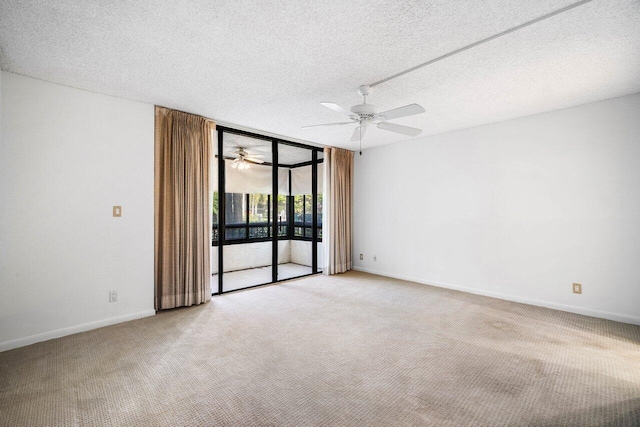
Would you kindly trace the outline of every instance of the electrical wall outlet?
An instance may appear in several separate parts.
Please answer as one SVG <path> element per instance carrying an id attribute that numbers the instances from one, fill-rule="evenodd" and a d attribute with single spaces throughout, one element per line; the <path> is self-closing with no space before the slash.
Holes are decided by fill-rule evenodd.
<path id="1" fill-rule="evenodd" d="M 373 259 L 374 262 L 377 261 L 377 255 L 376 257 L 374 254 Z"/>
<path id="2" fill-rule="evenodd" d="M 110 291 L 109 294 L 109 301 L 110 303 L 114 303 L 118 301 L 118 296 L 117 291 Z"/>
<path id="3" fill-rule="evenodd" d="M 580 294 L 582 293 L 582 285 L 579 283 L 573 283 L 573 293 Z"/>
<path id="4" fill-rule="evenodd" d="M 122 215 L 122 207 L 120 206 L 113 206 L 113 217 L 121 217 Z"/>
<path id="5" fill-rule="evenodd" d="M 363 260 L 363 254 L 360 254 L 360 260 Z"/>

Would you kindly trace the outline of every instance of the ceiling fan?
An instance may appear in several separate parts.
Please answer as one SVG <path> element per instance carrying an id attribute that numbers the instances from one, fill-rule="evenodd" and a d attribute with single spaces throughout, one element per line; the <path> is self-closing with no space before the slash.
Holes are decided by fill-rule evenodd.
<path id="1" fill-rule="evenodd" d="M 231 152 L 234 156 L 226 157 L 224 158 L 228 160 L 232 160 L 232 167 L 241 170 L 247 169 L 250 167 L 250 163 L 257 164 L 263 164 L 264 160 L 261 159 L 266 157 L 262 154 L 252 152 L 242 147 L 238 147 Z"/>
<path id="2" fill-rule="evenodd" d="M 363 103 L 353 106 L 348 110 L 334 103 L 328 102 L 321 102 L 320 104 L 334 111 L 348 115 L 351 121 L 304 126 L 302 128 L 307 128 L 325 126 L 339 126 L 351 124 L 358 124 L 352 135 L 351 141 L 361 141 L 368 126 L 373 124 L 380 129 L 397 133 L 409 136 L 417 136 L 423 131 L 420 129 L 387 122 L 390 120 L 422 113 L 426 110 L 421 106 L 417 104 L 411 104 L 391 110 L 380 112 L 379 107 L 367 103 L 367 97 L 372 91 L 371 86 L 363 85 L 358 88 L 358 93 L 364 97 Z"/>

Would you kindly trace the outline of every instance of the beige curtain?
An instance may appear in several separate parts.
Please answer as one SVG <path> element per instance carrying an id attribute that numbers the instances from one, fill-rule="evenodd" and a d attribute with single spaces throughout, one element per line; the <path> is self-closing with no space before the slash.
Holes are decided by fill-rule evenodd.
<path id="1" fill-rule="evenodd" d="M 209 257 L 211 228 L 209 183 L 210 153 L 214 123 L 205 118 L 156 106 L 155 115 L 155 309 L 160 310 L 203 303 L 211 300 L 210 279 L 210 261 Z"/>
<path id="2" fill-rule="evenodd" d="M 353 152 L 339 148 L 325 147 L 324 152 L 324 160 L 323 233 L 323 244 L 324 258 L 323 273 L 327 275 L 346 272 L 352 268 L 352 204 L 353 182 L 353 167 L 354 163 Z"/>

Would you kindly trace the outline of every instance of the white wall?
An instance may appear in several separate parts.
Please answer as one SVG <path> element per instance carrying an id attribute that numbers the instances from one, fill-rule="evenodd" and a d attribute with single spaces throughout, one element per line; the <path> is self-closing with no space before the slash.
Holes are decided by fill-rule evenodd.
<path id="1" fill-rule="evenodd" d="M 153 281 L 154 261 L 153 212 L 154 106 L 74 89 L 16 75 L 2 71 L 1 92 L 0 197 L 0 351 L 83 330 L 153 314 Z M 123 217 L 112 218 L 112 205 L 123 205 Z M 119 302 L 109 303 L 109 290 L 118 290 Z"/>
<path id="2" fill-rule="evenodd" d="M 241 270 L 266 266 L 271 265 L 272 262 L 271 255 L 272 242 L 255 242 L 257 243 L 238 244 L 228 245 L 224 246 L 224 272 Z M 300 265 L 311 266 L 312 254 L 312 242 L 297 240 L 278 240 L 278 263 L 281 264 L 292 262 Z M 211 253 L 210 251 L 212 275 L 218 273 L 218 247 L 212 246 Z M 323 254 L 321 241 L 318 245 L 318 266 L 322 266 Z"/>
<path id="3" fill-rule="evenodd" d="M 312 256 L 313 243 L 309 241 L 297 240 L 291 240 L 291 262 L 301 265 L 312 266 L 313 254 Z M 318 242 L 317 262 L 318 268 L 322 268 L 323 264 L 323 249 L 322 242 Z"/>
<path id="4" fill-rule="evenodd" d="M 356 154 L 354 210 L 354 256 L 356 269 L 487 295 L 622 321 L 640 324 L 640 93 L 572 108 L 366 150 L 361 157 Z M 572 282 L 583 283 L 583 295 L 572 294 Z"/>
<path id="5" fill-rule="evenodd" d="M 224 245 L 224 272 L 235 271 L 272 265 L 272 242 L 256 242 L 252 243 Z M 291 262 L 291 245 L 289 240 L 278 240 L 278 264 L 282 264 Z M 210 252 L 211 260 L 211 268 L 212 274 L 218 274 L 218 247 L 213 245 Z"/>
<path id="6" fill-rule="evenodd" d="M 267 266 L 271 264 L 271 242 L 258 242 L 233 245 L 228 245 L 224 246 L 224 271 L 234 271 Z M 311 267 L 312 251 L 312 243 L 302 240 L 278 240 L 278 264 L 285 264 L 290 262 Z M 218 247 L 214 245 L 211 249 L 211 274 L 216 274 L 218 271 Z M 318 245 L 318 266 L 322 266 L 322 241 Z"/>

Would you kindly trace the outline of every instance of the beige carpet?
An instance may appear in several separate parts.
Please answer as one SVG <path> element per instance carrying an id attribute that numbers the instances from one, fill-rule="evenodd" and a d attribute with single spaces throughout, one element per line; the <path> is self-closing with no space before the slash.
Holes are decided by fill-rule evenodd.
<path id="1" fill-rule="evenodd" d="M 640 426 L 640 327 L 576 315 L 354 272 L 331 278 L 316 276 L 216 297 L 204 306 L 164 312 L 152 317 L 0 353 L 0 424 L 8 426 L 74 426 L 281 425 L 285 426 L 326 425 L 541 426 Z"/>

